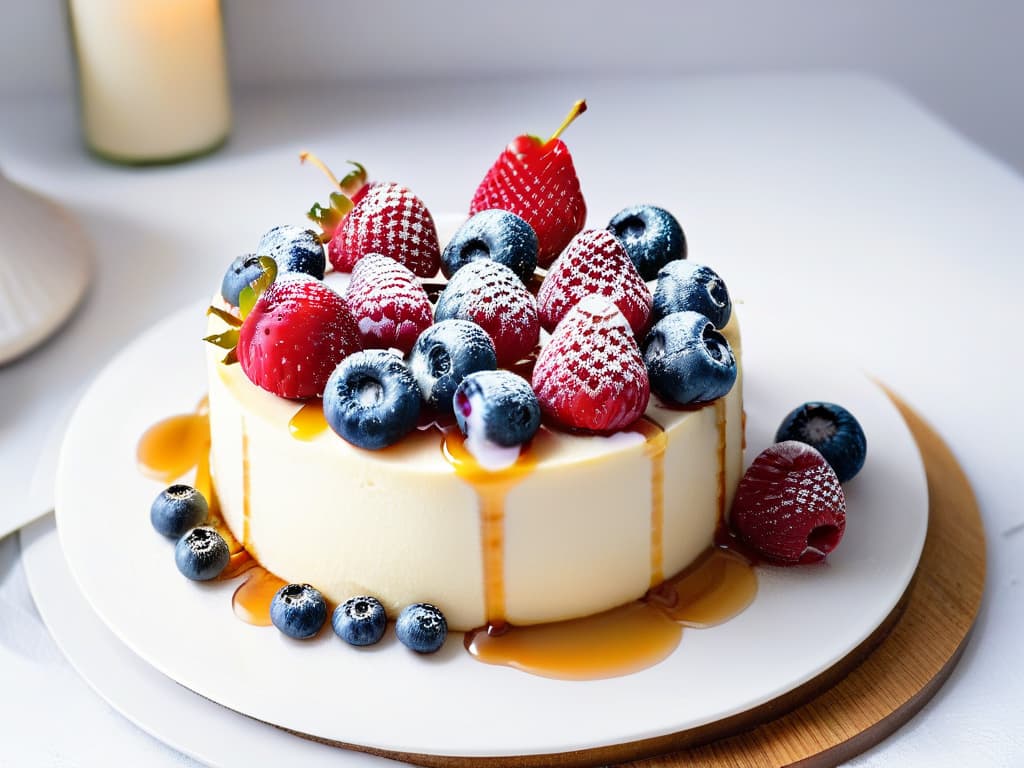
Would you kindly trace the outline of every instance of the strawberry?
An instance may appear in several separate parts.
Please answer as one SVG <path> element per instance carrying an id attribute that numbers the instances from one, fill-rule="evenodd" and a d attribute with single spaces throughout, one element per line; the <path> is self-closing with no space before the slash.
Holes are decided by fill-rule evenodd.
<path id="1" fill-rule="evenodd" d="M 509 267 L 488 259 L 480 259 L 467 264 L 457 271 L 440 295 L 435 311 L 435 318 L 439 321 L 450 319 L 469 320 L 482 327 L 490 337 L 494 345 L 499 366 L 508 367 L 521 360 L 531 353 L 539 341 L 540 326 L 536 300 L 519 278 Z"/>
<path id="2" fill-rule="evenodd" d="M 295 276 L 271 284 L 259 297 L 242 324 L 236 353 L 242 369 L 253 383 L 279 396 L 294 399 L 304 399 L 322 395 L 327 379 L 342 359 L 361 348 L 357 326 L 343 298 L 318 280 Z"/>
<path id="3" fill-rule="evenodd" d="M 378 253 L 392 258 L 420 277 L 434 277 L 440 268 L 440 252 L 435 224 L 424 203 L 407 188 L 396 183 L 378 183 L 362 188 L 366 190 L 348 213 L 341 220 L 328 245 L 328 256 L 335 269 L 350 273 L 360 258 L 370 253 Z"/>
<path id="4" fill-rule="evenodd" d="M 622 429 L 634 422 L 646 409 L 650 395 L 649 381 L 637 343 L 626 319 L 611 300 L 592 295 L 583 298 L 558 325 L 548 343 L 541 349 L 532 377 L 532 385 L 545 416 L 569 428 L 593 432 L 606 433 Z"/>
<path id="5" fill-rule="evenodd" d="M 835 472 L 818 451 L 806 444 L 795 441 L 784 441 L 776 444 L 762 452 L 754 461 L 740 481 L 732 508 L 730 521 L 738 536 L 765 557 L 780 564 L 794 564 L 820 561 L 838 545 L 844 533 L 846 516 L 845 496 Z"/>
<path id="6" fill-rule="evenodd" d="M 576 236 L 545 277 L 537 296 L 541 323 L 547 331 L 554 329 L 570 309 L 586 295 L 596 294 L 609 298 L 623 313 L 636 335 L 640 336 L 646 328 L 651 313 L 652 297 L 650 290 L 640 276 L 621 242 L 608 230 L 588 230 Z"/>
<path id="7" fill-rule="evenodd" d="M 345 300 L 355 319 L 364 348 L 396 348 L 408 353 L 421 332 L 431 325 L 433 321 L 431 305 L 425 290 L 411 271 L 391 258 L 377 254 L 369 254 L 357 262 L 345 294 Z"/>
<path id="8" fill-rule="evenodd" d="M 538 260 L 541 267 L 549 266 L 572 238 L 583 228 L 586 218 L 586 207 L 569 150 L 558 137 L 575 118 L 587 109 L 583 100 L 577 102 L 559 129 L 546 142 L 536 136 L 520 135 L 510 143 L 488 171 L 476 190 L 470 206 L 470 215 L 489 209 L 502 209 L 520 216 L 534 229 L 539 242 Z"/>

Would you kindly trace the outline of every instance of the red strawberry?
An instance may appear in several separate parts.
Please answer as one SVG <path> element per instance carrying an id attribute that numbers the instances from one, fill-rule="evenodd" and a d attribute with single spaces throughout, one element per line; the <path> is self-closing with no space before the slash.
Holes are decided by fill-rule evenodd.
<path id="1" fill-rule="evenodd" d="M 236 352 L 242 369 L 253 383 L 279 396 L 294 399 L 303 399 L 322 395 L 327 379 L 341 360 L 361 347 L 355 320 L 343 298 L 320 281 L 296 277 L 271 284 L 257 301 L 241 326 L 239 341 Z"/>
<path id="2" fill-rule="evenodd" d="M 549 331 L 553 330 L 570 309 L 586 295 L 597 294 L 609 298 L 623 313 L 636 335 L 640 335 L 646 328 L 651 311 L 652 297 L 650 290 L 640 276 L 621 242 L 608 230 L 589 230 L 576 236 L 545 277 L 537 296 L 542 326 Z"/>
<path id="3" fill-rule="evenodd" d="M 439 321 L 450 319 L 460 319 L 472 321 L 482 327 L 493 340 L 499 366 L 507 367 L 523 359 L 532 352 L 539 340 L 540 326 L 536 300 L 513 271 L 504 265 L 488 259 L 479 259 L 471 262 L 458 270 L 441 293 L 435 311 L 435 318 Z"/>
<path id="4" fill-rule="evenodd" d="M 583 228 L 586 218 L 586 208 L 570 153 L 558 136 L 580 114 L 586 110 L 585 101 L 576 103 L 564 123 L 546 143 L 535 136 L 521 135 L 510 143 L 489 170 L 475 192 L 469 211 L 470 215 L 489 209 L 502 209 L 516 214 L 529 223 L 536 233 L 539 245 L 538 260 L 541 268 L 550 265 L 573 237 Z"/>
<path id="5" fill-rule="evenodd" d="M 739 483 L 731 514 L 731 524 L 739 536 L 765 557 L 782 564 L 819 562 L 839 544 L 845 530 L 846 506 L 844 493 L 835 472 L 818 451 L 806 444 L 795 441 L 785 441 L 768 448 L 756 458 Z"/>
<path id="6" fill-rule="evenodd" d="M 546 416 L 569 428 L 604 433 L 623 429 L 635 421 L 646 409 L 650 395 L 649 381 L 637 342 L 626 319 L 612 302 L 600 296 L 587 296 L 576 305 L 559 324 L 548 343 L 541 349 L 532 377 L 532 386 Z"/>
<path id="7" fill-rule="evenodd" d="M 426 291 L 411 271 L 391 258 L 377 254 L 369 254 L 356 263 L 344 298 L 356 321 L 364 348 L 396 348 L 408 353 L 421 332 L 433 323 L 432 310 Z"/>
<path id="8" fill-rule="evenodd" d="M 436 228 L 431 215 L 422 201 L 407 188 L 396 183 L 378 183 L 367 186 L 360 199 L 341 221 L 328 246 L 328 256 L 335 269 L 350 273 L 358 260 L 370 253 L 378 253 L 394 259 L 420 277 L 434 277 L 440 268 L 440 252 Z"/>

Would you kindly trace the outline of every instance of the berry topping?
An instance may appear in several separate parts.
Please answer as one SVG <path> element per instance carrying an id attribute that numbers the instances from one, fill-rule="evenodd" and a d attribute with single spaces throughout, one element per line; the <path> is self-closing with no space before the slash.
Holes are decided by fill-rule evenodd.
<path id="1" fill-rule="evenodd" d="M 433 605 L 425 603 L 416 603 L 403 609 L 396 621 L 395 631 L 398 638 L 405 646 L 419 653 L 433 653 L 440 649 L 444 643 L 447 635 L 447 622 L 442 612 Z"/>
<path id="2" fill-rule="evenodd" d="M 178 541 L 175 548 L 175 561 L 178 569 L 183 575 L 191 580 L 204 581 L 213 579 L 220 575 L 228 565 L 230 558 L 230 551 L 224 538 L 212 527 L 203 526 L 193 528 L 185 533 Z"/>
<path id="3" fill-rule="evenodd" d="M 586 296 L 560 322 L 550 340 L 541 350 L 532 376 L 532 385 L 545 415 L 568 428 L 603 433 L 623 429 L 635 421 L 647 407 L 650 391 L 647 373 L 632 331 L 624 316 L 610 300 L 599 296 Z"/>
<path id="4" fill-rule="evenodd" d="M 565 128 L 586 109 L 585 101 L 579 101 L 573 107 L 562 126 L 546 141 L 534 136 L 522 135 L 512 141 L 489 170 L 475 192 L 468 212 L 472 215 L 488 209 L 502 209 L 518 215 L 534 229 L 538 241 L 538 263 L 544 267 L 550 265 L 573 237 L 583 228 L 586 218 L 586 207 L 568 148 L 558 137 Z"/>
<path id="5" fill-rule="evenodd" d="M 441 413 L 451 413 L 454 393 L 464 378 L 471 373 L 484 370 L 493 370 L 498 366 L 493 343 L 489 336 L 478 324 L 464 320 L 452 319 L 442 321 L 427 329 L 418 339 L 409 356 L 409 366 L 418 385 L 423 401 Z"/>
<path id="6" fill-rule="evenodd" d="M 440 252 L 435 224 L 424 203 L 407 188 L 396 183 L 380 183 L 372 186 L 343 218 L 328 246 L 328 255 L 335 268 L 343 272 L 351 272 L 357 262 L 367 254 L 376 253 L 391 257 L 421 277 L 433 277 L 439 272 Z"/>
<path id="7" fill-rule="evenodd" d="M 646 328 L 650 314 L 652 299 L 650 291 L 633 265 L 623 245 L 608 230 L 590 230 L 576 236 L 545 277 L 537 297 L 541 323 L 546 330 L 552 331 L 571 308 L 586 295 L 596 294 L 608 298 L 619 308 L 636 334 L 641 334 Z"/>
<path id="8" fill-rule="evenodd" d="M 857 475 L 863 466 L 866 456 L 866 437 L 860 424 L 850 412 L 841 406 L 826 402 L 807 402 L 787 415 L 778 430 L 775 438 L 777 442 L 792 440 L 803 442 L 817 449 L 833 469 L 841 482 L 845 482 Z"/>
<path id="9" fill-rule="evenodd" d="M 323 233 L 318 239 L 321 243 L 329 242 L 336 233 L 343 219 L 352 208 L 376 182 L 367 182 L 366 168 L 356 161 L 348 161 L 354 167 L 340 182 L 330 168 L 311 152 L 303 151 L 299 156 L 301 163 L 309 162 L 320 169 L 338 191 L 331 194 L 329 204 L 325 207 L 316 202 L 307 213 L 307 218 L 319 226 Z"/>
<path id="10" fill-rule="evenodd" d="M 323 407 L 326 420 L 333 430 L 350 443 L 364 449 L 377 450 L 392 445 L 415 428 L 420 410 L 420 393 L 412 374 L 398 355 L 382 350 L 369 350 L 354 353 L 341 362 L 328 380 L 324 393 Z"/>
<path id="11" fill-rule="evenodd" d="M 433 321 L 431 304 L 423 287 L 411 271 L 391 258 L 377 254 L 368 254 L 356 264 L 345 295 L 345 299 L 357 323 L 363 346 L 367 348 L 396 348 L 406 353 L 411 349 L 417 338 Z"/>
<path id="12" fill-rule="evenodd" d="M 501 451 L 491 450 L 495 446 L 500 449 L 520 446 L 532 438 L 540 426 L 541 416 L 539 403 L 529 383 L 520 376 L 505 370 L 475 372 L 466 377 L 459 386 L 454 397 L 454 410 L 457 422 L 466 439 L 466 446 L 484 469 L 504 468 L 518 456 L 518 449 L 508 456 Z"/>
<path id="13" fill-rule="evenodd" d="M 150 511 L 151 524 L 158 532 L 167 537 L 177 539 L 190 529 L 205 522 L 208 515 L 208 505 L 204 496 L 192 486 L 177 484 L 169 487 L 160 493 L 152 503 Z"/>
<path id="14" fill-rule="evenodd" d="M 262 236 L 256 249 L 258 255 L 271 257 L 276 262 L 279 273 L 298 272 L 323 280 L 326 262 L 323 245 L 315 231 L 292 225 L 280 225 L 269 230 Z"/>
<path id="15" fill-rule="evenodd" d="M 475 214 L 458 229 L 442 253 L 441 269 L 446 277 L 451 278 L 460 268 L 473 261 L 487 259 L 500 263 L 511 269 L 524 283 L 530 280 L 537 266 L 538 243 L 536 234 L 525 220 L 511 212 L 495 209 L 488 209 Z"/>
<path id="16" fill-rule="evenodd" d="M 725 328 L 731 316 L 731 302 L 725 282 L 709 267 L 686 261 L 673 261 L 658 272 L 658 280 L 654 294 L 652 317 L 655 321 L 677 312 L 692 311 L 705 315 L 717 328 Z"/>
<path id="17" fill-rule="evenodd" d="M 387 618 L 385 610 L 380 601 L 371 596 L 359 596 L 350 599 L 344 603 L 337 606 L 332 615 L 332 626 L 335 633 L 343 640 L 351 645 L 360 646 L 372 645 L 380 641 L 384 634 L 387 626 Z"/>
<path id="18" fill-rule="evenodd" d="M 641 205 L 623 209 L 611 219 L 608 228 L 622 243 L 641 276 L 645 280 L 653 280 L 663 266 L 672 261 L 686 258 L 686 240 L 681 227 L 675 217 L 664 209 L 649 205 Z"/>
<path id="19" fill-rule="evenodd" d="M 223 277 L 221 287 L 221 294 L 225 301 L 235 307 L 239 307 L 239 295 L 243 289 L 259 278 L 263 273 L 263 268 L 256 254 L 247 254 L 235 258 L 229 266 Z"/>
<path id="20" fill-rule="evenodd" d="M 540 324 L 536 299 L 508 267 L 490 260 L 481 260 L 468 264 L 457 272 L 440 295 L 434 313 L 436 320 L 460 319 L 472 321 L 485 330 L 492 340 L 499 365 L 507 367 L 524 358 L 535 348 L 539 340 Z"/>
<path id="21" fill-rule="evenodd" d="M 703 314 L 688 311 L 674 313 L 660 320 L 648 334 L 644 342 L 643 356 L 648 372 L 652 391 L 667 404 L 691 405 L 709 402 L 728 394 L 737 379 L 737 362 L 728 341 Z"/>
<path id="22" fill-rule="evenodd" d="M 844 494 L 836 474 L 818 451 L 801 442 L 785 441 L 766 449 L 753 462 L 740 481 L 732 508 L 730 521 L 737 534 L 763 556 L 781 564 L 811 563 L 821 560 L 839 545 L 845 529 L 846 505 Z"/>
<path id="23" fill-rule="evenodd" d="M 237 353 L 242 369 L 252 382 L 273 393 L 285 398 L 302 399 L 321 395 L 328 378 L 341 360 L 361 348 L 356 323 L 344 300 L 323 283 L 307 277 L 293 276 L 271 284 L 256 302 L 241 327 Z"/>
<path id="24" fill-rule="evenodd" d="M 326 601 L 318 590 L 308 584 L 288 584 L 280 589 L 273 597 L 270 608 L 271 622 L 284 634 L 295 639 L 307 639 L 316 635 L 326 621 L 327 611 Z"/>

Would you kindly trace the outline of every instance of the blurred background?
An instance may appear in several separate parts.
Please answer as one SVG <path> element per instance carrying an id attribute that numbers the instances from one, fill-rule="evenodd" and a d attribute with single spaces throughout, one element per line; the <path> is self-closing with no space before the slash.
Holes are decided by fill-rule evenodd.
<path id="1" fill-rule="evenodd" d="M 1013 0 L 846 0 L 824 3 L 813 0 L 777 0 L 773 2 L 638 0 L 629 3 L 521 0 L 511 5 L 466 0 L 424 3 L 381 0 L 360 3 L 331 0 L 223 0 L 230 77 L 236 92 L 267 84 L 322 81 L 326 79 L 473 78 L 585 74 L 589 75 L 702 74 L 790 71 L 853 70 L 876 75 L 905 90 L 986 150 L 1024 172 L 1024 107 L 1019 80 L 1024 57 L 1019 37 L 1024 25 L 1024 3 Z M 2 0 L 0 4 L 0 98 L 10 93 L 74 91 L 72 56 L 67 37 L 64 3 Z M 637 119 L 642 119 L 645 105 L 637 103 Z"/>

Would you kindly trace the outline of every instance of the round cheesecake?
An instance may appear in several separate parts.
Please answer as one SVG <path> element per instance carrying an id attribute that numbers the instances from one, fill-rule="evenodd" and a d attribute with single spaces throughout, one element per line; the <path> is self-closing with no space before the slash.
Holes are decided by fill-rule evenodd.
<path id="1" fill-rule="evenodd" d="M 391 616 L 413 602 L 432 602 L 442 609 L 454 631 L 507 622 L 522 626 L 595 614 L 640 597 L 652 586 L 684 569 L 709 547 L 741 476 L 743 443 L 742 371 L 729 395 L 695 410 L 668 409 L 653 398 L 644 416 L 630 428 L 609 436 L 574 434 L 543 427 L 510 468 L 490 473 L 475 463 L 456 430 L 426 426 L 381 452 L 353 447 L 323 424 L 318 401 L 309 404 L 283 399 L 252 384 L 238 366 L 221 363 L 223 352 L 211 346 L 207 354 L 212 471 L 223 515 L 232 532 L 260 564 L 286 581 L 311 583 L 334 603 L 365 593 L 380 598 Z M 739 330 L 735 315 L 723 331 L 740 361 Z M 221 320 L 211 316 L 210 333 L 226 329 Z"/>

